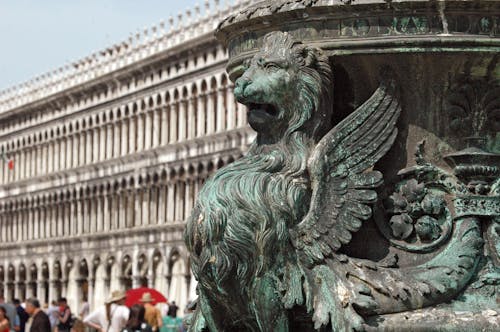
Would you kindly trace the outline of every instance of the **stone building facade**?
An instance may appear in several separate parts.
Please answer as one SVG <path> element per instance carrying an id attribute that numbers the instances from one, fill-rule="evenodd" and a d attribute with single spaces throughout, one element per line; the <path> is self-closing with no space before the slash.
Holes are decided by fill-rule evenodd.
<path id="1" fill-rule="evenodd" d="M 183 243 L 183 229 L 199 188 L 211 172 L 242 156 L 253 136 L 246 123 L 246 110 L 234 100 L 231 83 L 225 73 L 228 52 L 214 39 L 213 31 L 220 19 L 254 2 L 246 0 L 224 5 L 206 2 L 204 10 L 196 9 L 169 21 L 169 28 L 162 23 L 132 36 L 127 40 L 25 83 L 0 92 L 0 151 L 4 157 L 0 165 L 0 292 L 8 299 L 35 296 L 46 302 L 64 295 L 76 311 L 86 298 L 93 307 L 101 304 L 109 291 L 146 285 L 157 288 L 183 308 L 187 301 L 195 298 L 195 282 L 189 270 L 189 259 Z"/>

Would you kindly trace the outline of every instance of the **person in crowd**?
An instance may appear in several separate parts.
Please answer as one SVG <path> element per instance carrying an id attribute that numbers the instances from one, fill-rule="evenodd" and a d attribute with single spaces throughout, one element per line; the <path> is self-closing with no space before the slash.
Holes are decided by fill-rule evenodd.
<path id="1" fill-rule="evenodd" d="M 49 318 L 50 323 L 51 325 L 51 329 L 54 331 L 58 323 L 58 317 L 59 307 L 57 306 L 57 302 L 54 300 L 53 300 L 47 310 L 46 313 Z"/>
<path id="2" fill-rule="evenodd" d="M 88 301 L 84 300 L 82 303 L 81 308 L 79 315 L 82 320 L 89 314 L 90 309 Z"/>
<path id="3" fill-rule="evenodd" d="M 138 304 L 134 304 L 130 309 L 129 318 L 125 327 L 121 332 L 152 332 L 153 330 L 151 326 L 146 322 L 145 317 L 146 310 L 144 306 Z"/>
<path id="4" fill-rule="evenodd" d="M 145 318 L 146 322 L 150 325 L 155 332 L 159 330 L 162 325 L 162 318 L 160 310 L 151 304 L 154 300 L 149 292 L 145 292 L 141 297 L 140 301 L 143 305 L 145 309 Z"/>
<path id="5" fill-rule="evenodd" d="M 26 325 L 26 332 L 50 332 L 52 329 L 51 324 L 49 318 L 45 312 L 40 308 L 40 302 L 35 298 L 31 298 L 26 300 L 26 311 L 30 317 Z"/>
<path id="6" fill-rule="evenodd" d="M 13 303 L 16 309 L 17 314 L 19 318 L 19 331 L 21 332 L 25 332 L 25 325 L 28 319 L 29 319 L 29 315 L 28 315 L 23 307 L 22 308 L 21 302 L 19 299 L 15 299 L 14 298 Z"/>
<path id="7" fill-rule="evenodd" d="M 0 307 L 0 332 L 9 332 L 10 330 L 10 323 L 9 318 L 8 318 L 6 309 L 4 307 Z"/>
<path id="8" fill-rule="evenodd" d="M 178 307 L 175 302 L 176 301 L 172 301 L 169 305 L 168 314 L 167 314 L 168 316 L 176 318 L 177 316 Z"/>
<path id="9" fill-rule="evenodd" d="M 5 302 L 5 298 L 2 296 L 0 296 L 0 307 L 2 307 L 6 310 L 6 314 L 9 320 L 10 324 L 10 331 L 13 332 L 18 332 L 20 328 L 19 317 L 18 317 L 16 309 L 14 305 Z"/>
<path id="10" fill-rule="evenodd" d="M 72 326 L 71 313 L 70 307 L 68 306 L 66 298 L 63 297 L 58 300 L 59 308 L 57 312 L 57 320 L 58 318 L 57 331 L 60 332 L 70 332 Z"/>
<path id="11" fill-rule="evenodd" d="M 89 314 L 84 320 L 84 324 L 100 332 L 120 332 L 125 326 L 129 318 L 129 309 L 124 305 L 126 298 L 126 293 L 122 291 L 113 291 L 110 297 L 105 301 L 105 305 L 98 308 Z"/>

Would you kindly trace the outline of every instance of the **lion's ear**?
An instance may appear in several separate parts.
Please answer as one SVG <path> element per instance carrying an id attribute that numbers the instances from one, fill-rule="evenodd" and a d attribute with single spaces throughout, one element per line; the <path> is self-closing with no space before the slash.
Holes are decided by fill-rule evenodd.
<path id="1" fill-rule="evenodd" d="M 301 54 L 304 60 L 305 64 L 305 66 L 309 67 L 313 67 L 316 65 L 318 58 L 317 54 L 318 50 L 307 46 L 302 49 Z"/>

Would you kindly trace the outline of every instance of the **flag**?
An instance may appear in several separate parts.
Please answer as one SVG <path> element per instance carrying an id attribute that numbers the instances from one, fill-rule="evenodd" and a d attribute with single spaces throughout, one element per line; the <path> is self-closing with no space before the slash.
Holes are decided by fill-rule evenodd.
<path id="1" fill-rule="evenodd" d="M 7 163 L 9 171 L 14 169 L 14 160 L 12 159 L 7 158 L 5 151 L 2 151 L 1 157 L 3 162 Z"/>

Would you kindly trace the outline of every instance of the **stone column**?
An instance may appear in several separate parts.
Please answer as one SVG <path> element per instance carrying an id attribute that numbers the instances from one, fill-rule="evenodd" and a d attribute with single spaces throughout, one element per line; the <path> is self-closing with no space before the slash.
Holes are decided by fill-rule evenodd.
<path id="1" fill-rule="evenodd" d="M 117 229 L 121 229 L 126 227 L 125 218 L 124 220 L 126 212 L 125 209 L 126 204 L 125 203 L 126 195 L 124 195 L 125 192 L 122 188 L 118 190 L 116 199 L 118 203 L 118 212 L 116 215 L 116 227 Z"/>
<path id="2" fill-rule="evenodd" d="M 102 161 L 106 159 L 108 145 L 107 138 L 108 137 L 106 132 L 107 126 L 103 124 L 99 127 L 98 128 L 99 138 L 98 157 L 97 161 Z"/>
<path id="3" fill-rule="evenodd" d="M 133 227 L 135 222 L 135 209 L 136 209 L 135 205 L 137 204 L 135 199 L 135 190 L 136 189 L 132 188 L 128 190 L 128 195 L 127 200 L 128 198 L 127 206 L 128 212 L 127 210 L 126 217 L 126 227 L 129 228 Z"/>
<path id="4" fill-rule="evenodd" d="M 98 158 L 99 148 L 99 134 L 98 129 L 99 128 L 95 127 L 89 131 L 91 139 L 90 144 L 90 154 L 89 159 L 87 163 L 87 166 L 89 163 L 93 163 L 97 162 Z"/>
<path id="5" fill-rule="evenodd" d="M 196 98 L 196 132 L 195 136 L 198 137 L 203 136 L 205 133 L 205 100 L 206 96 L 203 94 L 199 94 Z"/>
<path id="6" fill-rule="evenodd" d="M 113 158 L 115 152 L 112 150 L 116 149 L 116 143 L 114 142 L 114 138 L 116 138 L 116 135 L 113 135 L 117 132 L 118 126 L 114 123 L 108 123 L 106 126 L 106 141 L 107 139 L 106 146 L 106 155 L 104 160 Z"/>
<path id="7" fill-rule="evenodd" d="M 160 144 L 163 146 L 167 144 L 169 139 L 169 123 L 168 121 L 170 109 L 169 105 L 165 107 L 161 108 L 161 137 Z"/>
<path id="8" fill-rule="evenodd" d="M 78 201 L 74 196 L 73 199 L 69 201 L 70 212 L 71 218 L 70 228 L 68 234 L 69 235 L 76 235 L 78 231 L 78 221 L 79 223 L 78 216 L 78 206 L 81 204 L 78 204 Z"/>
<path id="9" fill-rule="evenodd" d="M 147 225 L 150 223 L 149 216 L 150 196 L 150 187 L 144 187 L 146 188 L 141 188 L 142 194 L 142 219 L 141 226 Z"/>
<path id="10" fill-rule="evenodd" d="M 177 142 L 178 138 L 177 139 L 178 119 L 177 115 L 178 109 L 178 104 L 175 102 L 170 105 L 170 136 L 169 143 L 172 143 Z"/>
<path id="11" fill-rule="evenodd" d="M 85 163 L 83 164 L 87 165 L 91 164 L 93 160 L 92 159 L 92 152 L 94 144 L 93 145 L 94 138 L 92 134 L 94 130 L 90 129 L 86 132 L 86 152 Z"/>
<path id="12" fill-rule="evenodd" d="M 178 120 L 179 126 L 179 141 L 185 140 L 187 136 L 186 135 L 187 118 L 186 109 L 186 100 L 182 98 L 179 102 L 179 122 Z"/>
<path id="13" fill-rule="evenodd" d="M 167 212 L 167 222 L 171 222 L 175 221 L 175 200 L 174 196 L 175 192 L 175 187 L 174 189 L 175 183 L 173 182 L 169 182 L 167 186 L 168 187 L 167 204 L 167 208 L 166 206 Z"/>
<path id="14" fill-rule="evenodd" d="M 138 122 L 137 123 L 137 151 L 143 151 L 144 149 L 144 112 L 143 114 L 142 112 L 137 115 Z"/>
<path id="15" fill-rule="evenodd" d="M 127 142 L 123 139 L 122 140 L 122 135 L 123 121 L 118 120 L 114 124 L 114 129 L 113 146 L 112 157 L 115 158 L 119 157 L 121 154 L 121 147 L 123 143 L 123 142 Z"/>
<path id="16" fill-rule="evenodd" d="M 246 112 L 246 106 L 242 105 L 244 104 L 237 103 L 237 125 L 238 127 L 242 127 L 246 125 L 247 121 Z"/>
<path id="17" fill-rule="evenodd" d="M 159 194 L 158 196 L 159 186 L 155 184 L 151 186 L 150 191 L 150 202 L 149 206 L 150 206 L 149 220 L 149 224 L 158 224 L 158 204 Z"/>
<path id="18" fill-rule="evenodd" d="M 221 132 L 225 129 L 226 113 L 227 112 L 225 102 L 225 87 L 220 87 L 217 91 L 217 106 L 216 110 L 217 114 L 216 120 L 217 118 L 216 130 L 217 132 Z"/>
<path id="19" fill-rule="evenodd" d="M 187 131 L 187 138 L 190 139 L 194 138 L 196 135 L 196 124 L 197 126 L 196 119 L 196 97 L 194 96 L 188 100 L 188 110 Z"/>
<path id="20" fill-rule="evenodd" d="M 140 226 L 143 224 L 142 215 L 142 206 L 143 196 L 141 192 L 142 188 L 138 188 L 137 190 L 136 188 L 136 196 L 134 210 L 135 211 L 134 226 Z"/>
<path id="21" fill-rule="evenodd" d="M 215 113 L 216 111 L 214 105 L 215 100 L 215 96 L 213 91 L 209 91 L 207 95 L 206 113 L 207 119 L 207 125 L 206 134 L 213 134 L 215 130 Z"/>
<path id="22" fill-rule="evenodd" d="M 86 133 L 87 132 L 83 131 L 79 133 L 80 139 L 80 144 L 73 148 L 79 150 L 79 154 L 78 161 L 77 165 L 80 166 L 85 164 L 86 160 L 85 158 L 86 156 L 85 151 L 86 153 L 86 143 L 87 145 L 86 138 Z"/>
<path id="23" fill-rule="evenodd" d="M 73 157 L 73 142 L 74 138 L 73 135 L 67 137 L 66 146 L 66 160 L 65 167 L 66 169 L 70 169 L 74 166 L 73 163 L 74 162 Z M 77 151 L 79 150 L 74 150 Z"/>
<path id="24" fill-rule="evenodd" d="M 236 126 L 236 116 L 235 101 L 233 91 L 233 87 L 234 86 L 231 85 L 227 86 L 225 94 L 227 99 L 226 107 L 227 109 L 227 129 L 234 129 Z"/>
<path id="25" fill-rule="evenodd" d="M 117 210 L 113 210 L 113 204 L 112 199 L 113 201 L 112 194 L 108 193 L 102 197 L 103 201 L 103 211 L 104 215 L 103 228 L 105 232 L 109 231 L 111 229 L 112 215 L 117 212 L 115 211 Z"/>
<path id="26" fill-rule="evenodd" d="M 112 212 L 111 229 L 115 230 L 119 229 L 119 220 L 121 212 L 120 205 L 121 198 L 120 195 L 120 189 L 118 188 L 112 192 L 112 199 L 111 203 L 112 203 L 111 207 L 113 211 Z"/>
<path id="27" fill-rule="evenodd" d="M 32 240 L 34 235 L 33 222 L 33 207 L 29 205 L 27 213 L 28 214 L 27 219 L 28 226 L 27 229 L 27 240 Z"/>
<path id="28" fill-rule="evenodd" d="M 166 208 L 165 204 L 166 202 L 166 193 L 167 187 L 165 184 L 161 183 L 160 184 L 158 188 L 159 189 L 158 206 L 158 224 L 165 224 Z"/>
<path id="29" fill-rule="evenodd" d="M 38 298 L 41 303 L 45 302 L 46 295 L 45 297 L 45 295 L 44 280 L 40 279 L 39 278 L 36 285 L 37 289 L 36 293 Z M 41 272 L 41 266 L 40 268 L 39 275 Z"/>
<path id="30" fill-rule="evenodd" d="M 121 131 L 120 135 L 121 139 L 121 143 L 120 156 L 124 156 L 128 153 L 129 135 L 129 127 L 128 122 L 129 124 L 129 119 L 124 119 L 120 122 L 121 124 Z"/>
<path id="31" fill-rule="evenodd" d="M 96 210 L 96 227 L 95 229 L 97 233 L 102 232 L 103 228 L 103 220 L 104 214 L 102 202 L 103 200 L 103 195 L 99 193 L 98 193 L 95 198 Z"/>
<path id="32" fill-rule="evenodd" d="M 152 115 L 152 110 L 147 110 L 149 111 L 144 112 L 145 121 L 144 130 L 144 150 L 147 150 L 151 148 L 151 137 L 154 131 L 153 126 L 151 119 Z"/>
<path id="33" fill-rule="evenodd" d="M 156 105 L 158 106 L 153 110 L 152 109 L 153 117 L 153 121 L 152 119 L 153 124 L 152 133 L 152 142 L 151 146 L 154 148 L 158 146 L 160 142 L 160 134 L 161 136 L 160 129 L 161 124 L 160 121 L 160 105 Z"/>
<path id="34" fill-rule="evenodd" d="M 128 153 L 134 153 L 136 150 L 136 135 L 137 137 L 136 128 L 136 123 L 137 115 L 133 116 L 130 116 L 129 121 L 129 140 Z"/>
<path id="35" fill-rule="evenodd" d="M 57 288 L 57 282 L 58 284 L 59 280 L 50 280 L 49 283 L 49 291 L 48 298 L 49 296 L 49 301 L 52 301 L 53 299 L 57 300 L 57 291 L 56 286 Z"/>

